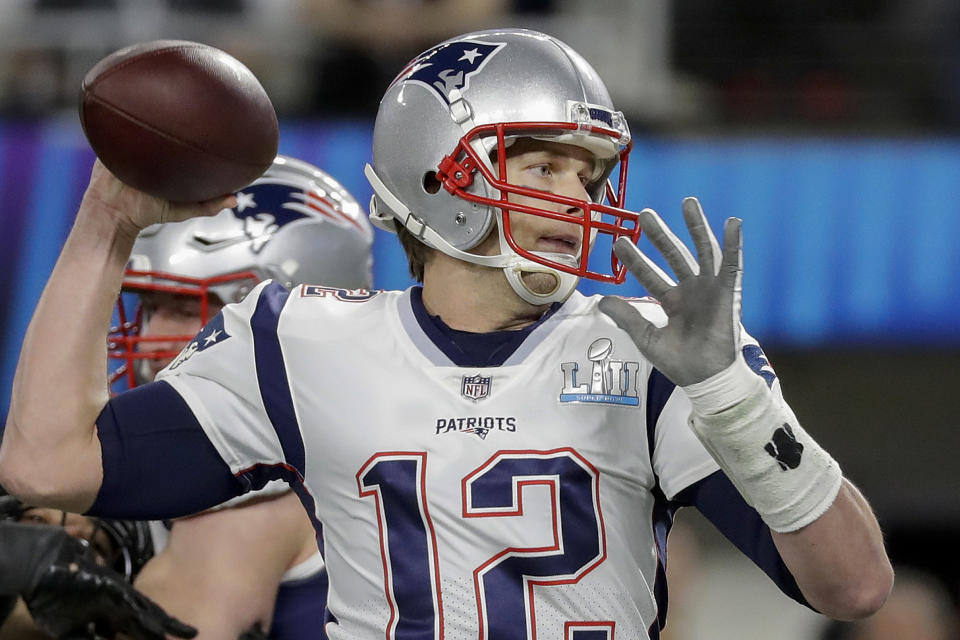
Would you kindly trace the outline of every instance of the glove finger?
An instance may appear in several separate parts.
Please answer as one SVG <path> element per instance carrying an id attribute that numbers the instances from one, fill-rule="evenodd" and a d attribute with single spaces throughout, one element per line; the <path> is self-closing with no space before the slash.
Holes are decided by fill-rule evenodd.
<path id="1" fill-rule="evenodd" d="M 650 209 L 645 209 L 640 214 L 640 222 L 643 233 L 647 235 L 648 239 L 662 254 L 679 281 L 699 273 L 699 266 L 691 253 L 684 243 L 675 235 L 657 213 Z"/>
<path id="2" fill-rule="evenodd" d="M 168 614 L 159 606 L 147 597 L 132 589 L 122 591 L 122 596 L 127 610 L 131 611 L 133 616 L 132 621 L 139 631 L 139 635 L 131 634 L 131 637 L 142 638 L 146 640 L 164 640 L 168 634 L 175 637 L 186 638 L 194 638 L 197 634 L 197 629 Z"/>
<path id="3" fill-rule="evenodd" d="M 646 349 L 654 342 L 658 328 L 644 317 L 640 312 L 629 303 L 616 296 L 604 296 L 598 304 L 599 310 L 608 316 L 617 326 L 628 334 L 640 350 L 646 353 Z"/>
<path id="4" fill-rule="evenodd" d="M 136 591 L 128 584 L 109 583 L 106 589 L 117 606 L 113 612 L 116 622 L 120 627 L 124 634 L 133 640 L 162 640 L 166 638 L 164 627 L 166 613 L 145 596 Z"/>
<path id="5" fill-rule="evenodd" d="M 723 265 L 720 275 L 724 284 L 735 291 L 739 292 L 741 288 L 742 272 L 742 222 L 739 218 L 727 218 L 724 229 Z"/>
<path id="6" fill-rule="evenodd" d="M 147 614 L 145 615 L 141 613 L 121 621 L 118 624 L 119 630 L 123 633 L 123 637 L 132 640 L 165 640 L 167 636 L 165 631 L 164 621 L 154 616 Z"/>
<path id="7" fill-rule="evenodd" d="M 682 209 L 685 221 L 695 246 L 702 274 L 707 273 L 718 275 L 722 259 L 721 250 L 717 240 L 710 227 L 699 201 L 695 197 L 684 198 Z"/>
<path id="8" fill-rule="evenodd" d="M 648 257 L 626 237 L 620 237 L 614 244 L 614 251 L 619 261 L 624 264 L 637 280 L 646 290 L 651 295 L 659 299 L 677 284 L 655 263 Z"/>
<path id="9" fill-rule="evenodd" d="M 164 628 L 169 635 L 179 638 L 191 639 L 197 635 L 198 631 L 195 627 L 185 623 L 176 618 L 168 615 L 164 622 Z"/>

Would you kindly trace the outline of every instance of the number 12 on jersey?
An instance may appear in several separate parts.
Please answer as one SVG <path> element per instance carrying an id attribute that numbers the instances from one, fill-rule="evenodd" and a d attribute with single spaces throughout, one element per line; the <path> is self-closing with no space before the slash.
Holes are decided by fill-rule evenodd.
<path id="1" fill-rule="evenodd" d="M 542 486 L 549 492 L 552 517 L 544 526 L 552 528 L 552 543 L 537 547 L 506 546 L 473 570 L 480 640 L 502 640 L 523 637 L 536 640 L 535 586 L 574 584 L 606 559 L 606 545 L 599 499 L 599 475 L 593 466 L 573 449 L 564 448 L 545 451 L 501 451 L 461 479 L 462 518 L 499 518 L 523 515 L 523 498 L 525 487 Z M 374 498 L 377 509 L 386 596 L 390 609 L 386 640 L 443 639 L 443 607 L 436 537 L 426 498 L 426 452 L 390 452 L 372 456 L 356 475 L 360 496 Z M 571 621 L 567 623 L 568 640 L 606 640 L 612 637 L 613 621 Z"/>

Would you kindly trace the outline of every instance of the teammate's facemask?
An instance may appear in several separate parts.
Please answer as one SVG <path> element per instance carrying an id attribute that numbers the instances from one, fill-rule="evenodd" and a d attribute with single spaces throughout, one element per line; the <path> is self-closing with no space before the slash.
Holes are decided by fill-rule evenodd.
<path id="1" fill-rule="evenodd" d="M 198 307 L 198 327 L 205 325 L 223 305 L 214 291 L 216 286 L 229 284 L 248 291 L 262 279 L 252 272 L 242 272 L 210 278 L 190 278 L 168 273 L 127 269 L 124 290 L 118 298 L 115 317 L 116 323 L 109 331 L 107 343 L 111 369 L 108 380 L 112 392 L 130 388 L 152 381 L 151 362 L 168 362 L 177 356 L 183 346 L 195 337 L 196 332 L 184 334 L 163 334 L 154 332 L 149 335 L 143 333 L 151 310 L 151 304 L 144 304 L 144 299 L 149 300 L 152 293 L 183 298 L 179 305 Z"/>

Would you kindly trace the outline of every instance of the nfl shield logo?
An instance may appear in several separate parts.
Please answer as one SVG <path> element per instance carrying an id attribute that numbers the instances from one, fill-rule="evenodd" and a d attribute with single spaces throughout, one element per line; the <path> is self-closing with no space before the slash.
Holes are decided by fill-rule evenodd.
<path id="1" fill-rule="evenodd" d="M 461 391 L 463 397 L 477 401 L 488 396 L 491 382 L 491 377 L 485 377 L 477 375 L 475 376 L 463 376 Z"/>

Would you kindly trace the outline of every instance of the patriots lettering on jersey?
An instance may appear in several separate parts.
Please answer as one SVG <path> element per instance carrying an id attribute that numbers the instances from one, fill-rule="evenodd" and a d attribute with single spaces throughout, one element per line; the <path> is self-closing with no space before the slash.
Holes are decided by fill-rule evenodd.
<path id="1" fill-rule="evenodd" d="M 183 348 L 181 352 L 167 367 L 170 370 L 174 370 L 180 366 L 196 353 L 203 351 L 231 337 L 224 329 L 224 322 L 222 314 L 218 314 L 205 325 L 193 340 Z"/>
<path id="2" fill-rule="evenodd" d="M 455 42 L 441 44 L 427 51 L 412 61 L 397 77 L 391 85 L 401 82 L 409 82 L 418 84 L 427 88 L 444 103 L 449 106 L 451 92 L 455 90 L 461 91 L 468 86 L 470 77 L 481 71 L 485 65 L 506 43 L 488 43 L 463 40 Z"/>
<path id="3" fill-rule="evenodd" d="M 598 338 L 587 348 L 587 359 L 590 363 L 589 374 L 580 375 L 580 362 L 574 361 L 561 363 L 561 371 L 563 375 L 563 385 L 559 398 L 561 403 L 596 403 L 632 406 L 639 406 L 638 380 L 639 362 L 615 360 L 611 358 L 613 351 L 613 342 L 608 338 Z"/>
<path id="4" fill-rule="evenodd" d="M 465 417 L 437 418 L 435 435 L 445 434 L 450 432 L 467 433 L 474 433 L 483 440 L 492 430 L 511 432 L 516 432 L 516 419 L 512 416 L 507 417 L 501 416 L 473 416 Z"/>
<path id="5" fill-rule="evenodd" d="M 381 293 L 381 290 L 354 289 L 335 288 L 316 285 L 305 285 L 301 285 L 300 293 L 301 297 L 332 297 L 345 302 L 362 302 L 371 299 Z"/>

